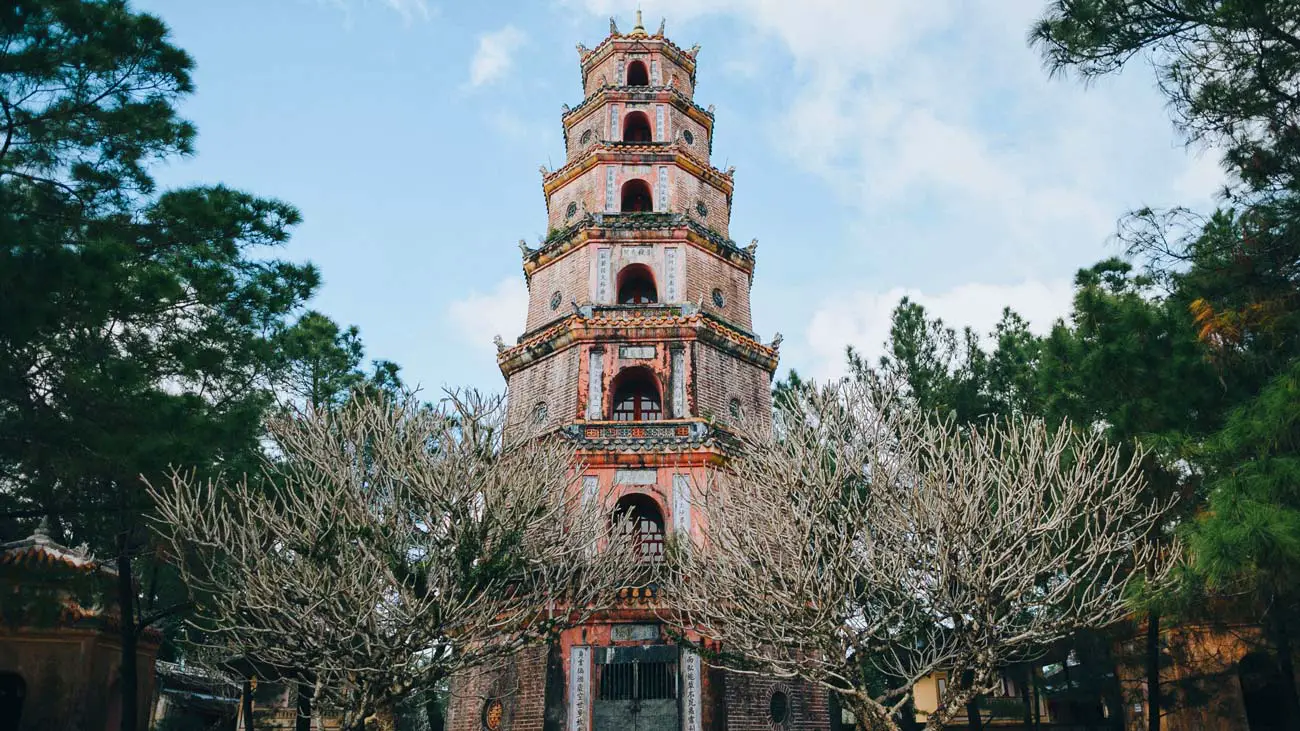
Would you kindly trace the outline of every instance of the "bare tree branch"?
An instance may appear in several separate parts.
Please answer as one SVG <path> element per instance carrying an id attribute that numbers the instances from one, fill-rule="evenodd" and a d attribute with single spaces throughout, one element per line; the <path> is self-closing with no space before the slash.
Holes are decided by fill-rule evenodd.
<path id="1" fill-rule="evenodd" d="M 741 431 L 741 452 L 697 502 L 705 526 L 701 543 L 675 546 L 663 578 L 674 621 L 718 640 L 723 651 L 712 660 L 725 666 L 805 679 L 838 693 L 866 729 L 891 729 L 918 681 L 940 669 L 971 682 L 955 684 L 926 723 L 934 730 L 951 720 L 972 696 L 991 690 L 1001 667 L 1039 655 L 1048 645 L 1081 629 L 1105 626 L 1125 616 L 1125 592 L 1137 575 L 1158 581 L 1168 574 L 1174 553 L 1157 554 L 1149 538 L 1170 506 L 1145 503 L 1137 456 L 1127 464 L 1100 435 L 1018 418 L 965 429 L 916 411 L 892 389 L 848 382 L 800 391 L 779 406 L 775 424 L 750 425 Z"/>

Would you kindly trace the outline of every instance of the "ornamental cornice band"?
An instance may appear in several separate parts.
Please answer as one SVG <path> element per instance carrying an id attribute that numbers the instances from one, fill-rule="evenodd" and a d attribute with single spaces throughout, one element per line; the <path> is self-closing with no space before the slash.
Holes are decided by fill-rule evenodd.
<path id="1" fill-rule="evenodd" d="M 731 240 L 718 234 L 697 221 L 679 213 L 589 213 L 583 218 L 565 229 L 556 229 L 540 248 L 527 250 L 522 266 L 528 278 L 538 269 L 560 258 L 569 252 L 593 240 L 613 241 L 605 232 L 635 231 L 656 232 L 661 239 L 683 239 L 743 269 L 752 275 L 755 267 L 755 258 L 751 251 L 739 247 Z"/>
<path id="2" fill-rule="evenodd" d="M 593 308 L 591 316 L 571 315 L 533 334 L 524 336 L 517 345 L 501 351 L 498 355 L 498 365 L 507 379 L 512 373 L 578 342 L 687 341 L 694 340 L 707 343 L 732 356 L 758 366 L 770 374 L 775 372 L 779 359 L 778 349 L 761 343 L 739 329 L 707 313 L 677 314 L 671 311 L 653 310 L 641 317 L 636 309 L 629 309 L 617 316 L 610 316 Z"/>

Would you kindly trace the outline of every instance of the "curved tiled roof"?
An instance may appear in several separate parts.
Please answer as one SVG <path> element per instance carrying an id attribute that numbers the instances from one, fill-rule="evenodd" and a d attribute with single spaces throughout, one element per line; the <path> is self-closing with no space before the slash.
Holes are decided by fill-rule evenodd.
<path id="1" fill-rule="evenodd" d="M 99 562 L 84 548 L 71 549 L 55 542 L 49 537 L 47 521 L 43 520 L 35 532 L 26 538 L 0 545 L 0 566 L 9 566 L 34 569 L 69 568 L 88 573 L 101 572 L 113 576 L 117 575 L 116 567 Z"/>
<path id="2" fill-rule="evenodd" d="M 749 251 L 736 245 L 733 240 L 722 235 L 684 214 L 668 212 L 654 213 L 596 213 L 588 212 L 583 218 L 564 228 L 554 230 L 541 247 L 528 252 L 525 260 L 534 260 L 561 248 L 582 230 L 592 228 L 611 230 L 666 230 L 683 226 L 715 245 L 728 251 L 730 255 L 737 256 L 752 263 L 755 259 Z"/>

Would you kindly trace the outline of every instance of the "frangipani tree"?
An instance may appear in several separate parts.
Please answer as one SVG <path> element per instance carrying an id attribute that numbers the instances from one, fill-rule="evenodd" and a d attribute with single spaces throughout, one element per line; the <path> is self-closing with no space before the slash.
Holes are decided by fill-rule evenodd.
<path id="1" fill-rule="evenodd" d="M 1149 539 L 1169 506 L 1146 504 L 1136 461 L 1123 461 L 1101 436 L 1018 418 L 965 429 L 920 412 L 889 389 L 847 382 L 795 390 L 779 403 L 775 422 L 740 428 L 738 452 L 726 472 L 696 501 L 705 525 L 702 542 L 676 547 L 665 573 L 666 593 L 677 621 L 719 641 L 718 664 L 783 677 L 801 677 L 837 693 L 865 729 L 894 729 L 918 681 L 940 670 L 955 679 L 926 726 L 938 729 L 959 713 L 970 698 L 993 689 L 1000 667 L 1030 658 L 1077 630 L 1105 626 L 1126 615 L 1125 595 L 1135 577 L 1159 580 L 1167 574 L 1175 556 L 1157 553 Z"/>
<path id="2" fill-rule="evenodd" d="M 435 406 L 360 397 L 333 411 L 296 412 L 270 421 L 272 448 L 261 475 L 199 483 L 178 472 L 168 485 L 150 486 L 158 507 L 157 529 L 180 559 L 181 573 L 200 604 L 191 623 L 213 651 L 313 681 L 313 699 L 343 710 L 345 728 L 362 728 L 368 718 L 388 716 L 399 699 L 455 673 L 481 666 L 550 636 L 611 596 L 622 558 L 616 543 L 599 552 L 590 548 L 609 537 L 609 514 L 582 503 L 572 445 L 554 437 L 504 438 L 504 400 L 472 393 L 452 394 Z"/>

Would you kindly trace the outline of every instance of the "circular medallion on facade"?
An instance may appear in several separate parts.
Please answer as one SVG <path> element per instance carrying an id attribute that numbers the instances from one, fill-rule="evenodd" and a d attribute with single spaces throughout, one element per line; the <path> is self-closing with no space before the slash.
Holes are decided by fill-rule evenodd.
<path id="1" fill-rule="evenodd" d="M 583 132 L 580 137 L 580 144 L 585 145 L 591 142 L 592 138 L 592 131 L 589 129 Z"/>
<path id="2" fill-rule="evenodd" d="M 724 294 L 721 289 L 715 287 L 712 291 L 712 300 L 715 305 L 720 308 L 725 307 L 726 302 Z"/>
<path id="3" fill-rule="evenodd" d="M 785 725 L 788 719 L 789 713 L 789 699 L 786 692 L 779 689 L 772 690 L 769 700 L 769 720 L 775 725 Z"/>
<path id="4" fill-rule="evenodd" d="M 538 424 L 544 424 L 548 418 L 548 405 L 544 402 L 539 402 L 534 406 L 533 415 L 534 422 Z"/>
<path id="5" fill-rule="evenodd" d="M 562 300 L 562 295 L 560 291 L 556 290 L 552 295 L 550 301 L 550 307 L 553 311 L 557 309 L 560 305 Z"/>
<path id="6" fill-rule="evenodd" d="M 683 138 L 687 144 L 693 144 L 694 140 L 693 133 L 689 130 L 683 130 Z"/>
<path id="7" fill-rule="evenodd" d="M 503 712 L 503 705 L 500 699 L 489 699 L 484 706 L 483 715 L 483 727 L 489 731 L 500 731 Z"/>
<path id="8" fill-rule="evenodd" d="M 708 209 L 703 201 L 697 201 L 696 206 L 696 210 L 699 215 L 703 217 L 708 215 Z"/>
<path id="9" fill-rule="evenodd" d="M 739 419 L 741 415 L 741 401 L 737 398 L 732 398 L 729 402 L 729 410 L 730 414 L 733 419 Z"/>
<path id="10" fill-rule="evenodd" d="M 570 202 L 566 209 L 566 220 L 571 218 L 577 214 L 578 207 L 576 202 Z"/>

